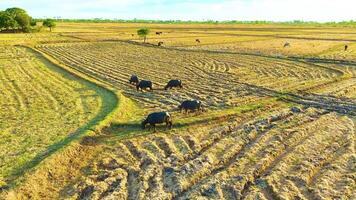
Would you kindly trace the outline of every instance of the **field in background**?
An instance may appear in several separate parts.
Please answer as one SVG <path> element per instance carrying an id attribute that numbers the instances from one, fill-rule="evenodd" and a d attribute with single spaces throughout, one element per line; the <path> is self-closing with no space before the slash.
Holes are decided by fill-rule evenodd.
<path id="1" fill-rule="evenodd" d="M 42 198 L 103 199 L 121 198 L 132 199 L 154 199 L 160 197 L 170 199 L 235 199 L 277 199 L 282 198 L 317 199 L 354 198 L 356 183 L 354 179 L 355 149 L 356 81 L 356 35 L 355 28 L 345 27 L 282 25 L 173 24 L 59 23 L 53 33 L 19 34 L 0 34 L 0 47 L 6 52 L 1 55 L 0 66 L 3 71 L 3 101 L 1 108 L 13 105 L 12 110 L 2 109 L 2 124 L 1 131 L 11 142 L 0 143 L 0 149 L 6 154 L 0 156 L 5 162 L 16 150 L 25 152 L 32 146 L 32 156 L 40 157 L 47 146 L 59 141 L 97 115 L 105 97 L 95 86 L 67 74 L 33 51 L 23 47 L 14 47 L 10 45 L 23 44 L 28 45 L 54 60 L 59 64 L 122 93 L 117 117 L 107 126 L 81 138 L 79 144 L 68 154 L 52 149 L 53 156 L 41 159 L 36 168 L 27 173 L 23 183 L 9 189 L 4 188 L 3 195 L 8 198 Z M 174 129 L 169 131 L 159 128 L 158 134 L 140 130 L 138 125 L 148 112 L 168 109 L 173 115 Z M 176 109 L 181 101 L 192 98 L 201 100 L 208 111 L 198 114 L 181 114 Z M 132 73 L 143 79 L 151 79 L 154 83 L 154 92 L 139 92 L 127 82 Z M 173 78 L 182 79 L 184 89 L 163 90 L 166 82 Z M 136 29 L 144 26 L 152 28 L 146 45 L 136 34 Z M 1 166 L 6 173 L 3 182 L 5 187 L 12 168 L 6 164 Z M 21 121 L 16 110 L 31 105 L 22 112 L 27 118 Z M 20 152 L 13 157 L 24 160 L 25 154 Z M 85 157 L 85 149 L 96 151 Z M 64 164 L 60 167 L 52 167 L 62 160 Z M 45 114 L 39 115 L 38 109 L 44 109 Z M 22 133 L 14 135 L 14 127 Z M 75 171 L 70 179 L 67 171 Z M 19 160 L 14 168 L 23 165 Z M 156 46 L 160 41 L 164 42 L 162 47 Z M 291 46 L 283 47 L 287 41 Z M 346 43 L 350 49 L 344 51 Z M 75 164 L 81 160 L 84 164 Z M 27 141 L 18 142 L 21 138 Z"/>

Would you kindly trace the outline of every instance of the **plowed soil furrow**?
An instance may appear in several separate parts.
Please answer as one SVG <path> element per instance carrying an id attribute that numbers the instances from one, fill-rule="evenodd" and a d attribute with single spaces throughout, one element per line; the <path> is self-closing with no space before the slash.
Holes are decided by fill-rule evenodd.
<path id="1" fill-rule="evenodd" d="M 245 145 L 244 149 L 237 154 L 236 159 L 231 160 L 231 162 L 216 170 L 213 170 L 213 172 L 211 175 L 207 176 L 195 186 L 191 188 L 191 191 L 198 190 L 199 187 L 205 183 L 209 182 L 213 177 L 218 176 L 216 177 L 223 176 L 221 172 L 228 171 L 232 171 L 233 168 L 238 167 L 240 166 L 233 163 L 240 159 L 244 159 L 249 156 L 248 155 L 250 151 L 255 152 L 254 148 L 263 148 L 256 144 L 263 144 L 266 143 L 266 145 L 272 142 L 276 138 L 272 136 L 274 135 L 267 134 L 263 134 L 256 138 L 256 140 L 252 140 L 252 144 L 251 142 Z M 259 167 L 255 168 L 251 168 L 251 170 L 254 169 L 257 171 L 251 172 L 251 174 L 256 174 L 253 176 L 256 176 L 261 173 L 263 172 L 263 168 L 261 169 Z M 287 135 L 283 137 L 289 137 L 293 136 L 293 131 L 288 131 L 292 134 L 291 135 L 287 134 Z M 265 164 L 258 165 L 258 163 L 257 166 L 263 167 L 269 166 Z M 244 189 L 247 193 L 249 185 L 247 188 L 242 186 L 241 189 L 246 188 Z M 259 178 L 257 178 L 252 180 L 249 180 L 245 183 L 251 182 L 255 182 L 253 181 Z M 179 197 L 180 196 L 183 197 L 185 193 L 180 193 Z M 284 152 L 280 149 L 275 152 Z M 276 154 L 272 154 L 268 156 L 276 156 Z M 269 160 L 265 160 L 267 161 L 262 161 L 265 162 L 272 162 Z M 261 158 L 266 157 L 266 156 L 261 155 Z M 225 176 L 225 181 L 228 181 Z M 316 119 L 309 119 L 313 121 Z M 269 140 L 271 140 L 271 142 L 266 142 Z M 300 122 L 301 125 L 304 122 Z M 272 131 L 275 129 L 274 127 Z M 253 145 L 255 144 L 258 146 Z"/>

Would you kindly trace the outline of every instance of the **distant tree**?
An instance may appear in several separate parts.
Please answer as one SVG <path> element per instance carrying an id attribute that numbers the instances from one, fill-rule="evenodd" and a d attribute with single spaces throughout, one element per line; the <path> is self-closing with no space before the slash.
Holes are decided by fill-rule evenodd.
<path id="1" fill-rule="evenodd" d="M 32 19 L 31 18 L 30 26 L 32 26 L 32 27 L 37 25 L 37 21 Z"/>
<path id="2" fill-rule="evenodd" d="M 18 23 L 17 22 L 11 15 L 11 14 L 5 11 L 0 11 L 0 29 L 4 29 L 8 30 L 10 29 L 14 29 L 18 27 Z"/>
<path id="3" fill-rule="evenodd" d="M 52 19 L 47 19 L 43 21 L 43 26 L 48 27 L 52 33 L 52 28 L 56 27 L 56 24 L 54 20 Z"/>
<path id="4" fill-rule="evenodd" d="M 144 43 L 146 43 L 147 36 L 150 32 L 150 29 L 148 28 L 142 28 L 138 30 L 137 33 L 138 35 L 144 39 Z"/>
<path id="5" fill-rule="evenodd" d="M 20 28 L 20 29 L 25 30 L 29 28 L 30 24 L 31 18 L 24 9 L 19 8 L 15 7 L 13 8 L 9 8 L 4 11 L 8 13 L 9 13 L 13 19 L 17 22 L 18 27 L 15 28 Z M 12 27 L 14 28 L 16 27 Z"/>

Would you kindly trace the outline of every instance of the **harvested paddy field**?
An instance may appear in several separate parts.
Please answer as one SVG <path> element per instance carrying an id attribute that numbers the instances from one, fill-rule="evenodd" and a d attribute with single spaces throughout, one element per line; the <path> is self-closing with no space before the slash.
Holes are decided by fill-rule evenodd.
<path id="1" fill-rule="evenodd" d="M 0 188 L 7 187 L 21 176 L 55 151 L 70 143 L 70 141 L 78 137 L 87 129 L 108 114 L 104 107 L 108 105 L 107 100 L 103 100 L 105 89 L 102 89 L 71 74 L 51 63 L 36 52 L 25 47 L 12 47 L 0 47 L 1 51 L 0 56 L 1 61 L 0 72 L 0 108 L 1 106 L 0 119 L 1 138 L 0 147 Z"/>
<path id="2" fill-rule="evenodd" d="M 282 110 L 260 119 L 255 119 L 247 114 L 242 118 L 237 118 L 227 126 L 208 125 L 203 128 L 194 128 L 169 134 L 162 133 L 123 141 L 106 150 L 103 159 L 90 165 L 90 174 L 72 186 L 72 190 L 67 191 L 68 198 L 91 199 L 109 199 L 113 198 L 144 199 L 249 199 L 293 199 L 298 197 L 307 199 L 340 198 L 350 199 L 354 193 L 355 181 L 352 177 L 355 159 L 353 152 L 354 144 L 354 123 L 346 117 L 340 117 L 335 114 L 312 109 L 306 109 L 297 114 L 287 110 Z M 328 123 L 334 123 L 331 128 Z M 329 183 L 326 188 L 325 182 Z"/>
<path id="3" fill-rule="evenodd" d="M 53 137 L 50 143 L 40 143 L 44 146 L 60 140 L 101 113 L 96 122 L 106 121 L 105 125 L 95 129 L 79 138 L 75 146 L 63 147 L 63 151 L 53 150 L 53 156 L 41 160 L 37 168 L 27 173 L 22 182 L 1 193 L 7 199 L 338 199 L 354 199 L 356 186 L 355 178 L 356 66 L 352 52 L 343 53 L 344 40 L 350 41 L 354 38 L 350 29 L 272 27 L 196 25 L 149 25 L 155 31 L 162 31 L 163 35 L 150 34 L 148 44 L 142 44 L 134 34 L 139 24 L 79 24 L 65 23 L 56 30 L 58 38 L 50 42 L 39 40 L 31 46 L 32 50 L 22 47 L 3 47 L 8 55 L 15 55 L 2 60 L 3 89 L 5 102 L 13 102 L 13 110 L 4 112 L 3 118 L 9 121 L 5 130 L 20 126 L 32 132 L 42 125 L 47 132 L 37 131 L 34 137 Z M 24 91 L 14 92 L 22 88 L 41 95 L 37 101 L 45 102 L 42 109 L 52 108 L 45 116 L 46 120 L 39 120 L 32 113 L 30 124 L 23 124 L 15 114 L 17 107 L 28 110 Z M 159 126 L 156 133 L 141 129 L 140 124 L 147 114 L 155 111 L 170 111 L 173 121 L 173 129 L 167 130 Z M 204 112 L 181 114 L 177 109 L 181 102 L 188 99 L 195 99 L 203 102 Z M 137 91 L 134 85 L 128 84 L 131 74 L 153 82 L 153 91 Z M 58 75 L 60 69 L 48 64 L 49 60 L 92 82 L 85 81 L 78 77 Z M 163 90 L 169 79 L 181 79 L 184 86 L 180 89 Z M 120 94 L 117 102 L 113 101 L 113 95 L 98 84 Z M 25 70 L 20 67 L 28 60 L 36 66 Z M 7 66 L 18 66 L 11 72 L 5 70 Z M 116 105 L 115 118 L 109 115 Z M 162 48 L 155 44 L 160 41 L 165 41 Z M 291 46 L 283 48 L 287 39 Z M 202 40 L 200 44 L 195 42 L 196 37 Z M 61 168 L 53 166 L 61 165 L 61 160 L 65 161 Z M 40 155 L 44 148 L 33 154 Z M 13 123 L 8 116 L 13 113 Z M 63 43 L 63 38 L 72 38 Z M 9 81 L 7 77 L 20 81 Z M 13 147 L 24 150 L 24 146 Z M 31 81 L 25 78 L 31 76 Z M 31 96 L 32 92 L 25 93 Z"/>
<path id="4" fill-rule="evenodd" d="M 145 107 L 155 109 L 171 109 L 185 99 L 197 99 L 203 101 L 210 108 L 219 108 L 237 105 L 241 102 L 256 100 L 264 96 L 272 96 L 278 93 L 294 92 L 316 88 L 346 76 L 351 80 L 351 84 L 355 83 L 353 77 L 354 68 L 330 67 L 322 63 L 317 63 L 294 59 L 280 59 L 271 57 L 244 55 L 224 53 L 208 53 L 150 47 L 119 42 L 120 43 L 105 42 L 101 43 L 60 44 L 39 46 L 39 49 L 53 56 L 62 62 L 78 70 L 109 82 L 119 88 L 125 93 L 140 101 Z M 136 74 L 143 79 L 153 80 L 155 92 L 137 92 L 135 88 L 127 82 L 131 74 Z M 162 90 L 169 79 L 182 79 L 185 89 L 168 91 Z M 352 88 L 347 87 L 349 95 L 354 97 L 356 91 Z"/>

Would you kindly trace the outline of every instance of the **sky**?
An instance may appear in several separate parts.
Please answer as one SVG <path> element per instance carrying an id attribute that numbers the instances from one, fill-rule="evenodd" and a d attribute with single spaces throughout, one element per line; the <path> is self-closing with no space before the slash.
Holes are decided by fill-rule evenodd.
<path id="1" fill-rule="evenodd" d="M 26 9 L 31 16 L 38 18 L 51 17 L 58 17 L 72 19 L 78 18 L 83 19 L 99 18 L 110 19 L 135 19 L 172 20 L 235 20 L 248 21 L 257 20 L 280 21 L 287 21 L 296 20 L 325 22 L 330 21 L 356 20 L 356 0 L 0 0 L 0 11 L 10 7 L 20 7 Z"/>

